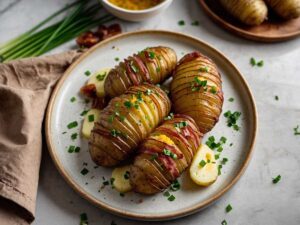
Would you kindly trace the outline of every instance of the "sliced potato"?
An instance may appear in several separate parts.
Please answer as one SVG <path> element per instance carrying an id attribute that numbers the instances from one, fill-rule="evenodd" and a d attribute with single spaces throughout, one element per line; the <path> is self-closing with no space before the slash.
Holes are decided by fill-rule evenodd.
<path id="1" fill-rule="evenodd" d="M 105 96 L 104 84 L 105 80 L 106 79 L 108 74 L 111 69 L 112 68 L 105 68 L 98 71 L 91 76 L 87 83 L 87 85 L 94 84 L 96 87 L 96 93 L 98 97 L 101 97 Z"/>
<path id="2" fill-rule="evenodd" d="M 83 122 L 82 128 L 82 132 L 81 132 L 84 138 L 88 139 L 90 138 L 91 130 L 93 129 L 94 125 L 95 122 L 99 120 L 100 116 L 100 114 L 101 110 L 97 109 L 90 109 L 85 116 Z"/>
<path id="3" fill-rule="evenodd" d="M 285 19 L 294 19 L 300 17 L 300 0 L 266 0 L 266 3 L 281 17 Z"/>
<path id="4" fill-rule="evenodd" d="M 113 184 L 114 184 L 115 189 L 121 193 L 125 193 L 131 191 L 132 189 L 131 185 L 130 184 L 129 176 L 130 166 L 124 166 L 122 167 L 118 167 L 114 169 L 112 173 L 112 177 L 114 180 Z"/>
<path id="5" fill-rule="evenodd" d="M 193 181 L 197 184 L 201 186 L 208 186 L 215 182 L 218 177 L 218 167 L 215 160 L 215 156 L 213 151 L 206 145 L 205 144 L 201 144 L 192 162 L 190 169 L 190 176 Z"/>

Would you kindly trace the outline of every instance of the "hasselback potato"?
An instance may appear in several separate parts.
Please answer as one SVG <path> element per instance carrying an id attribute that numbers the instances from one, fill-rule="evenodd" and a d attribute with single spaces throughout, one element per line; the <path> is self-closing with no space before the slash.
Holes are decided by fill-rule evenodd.
<path id="1" fill-rule="evenodd" d="M 222 110 L 223 100 L 223 95 L 221 83 L 221 77 L 216 65 L 212 60 L 198 52 L 192 52 L 192 53 L 185 55 L 179 62 L 175 69 L 170 89 L 172 102 L 175 113 L 184 114 L 191 116 L 194 119 L 202 133 L 210 131 L 218 120 Z"/>
<path id="2" fill-rule="evenodd" d="M 198 129 L 197 125 L 191 117 L 184 115 L 176 115 L 168 120 L 167 120 L 160 126 L 145 140 L 139 148 L 138 153 L 130 169 L 130 182 L 135 192 L 146 194 L 153 194 L 162 191 L 171 185 L 171 184 L 191 163 L 193 157 L 199 146 L 203 135 Z"/>
<path id="3" fill-rule="evenodd" d="M 262 0 L 220 0 L 221 5 L 226 9 L 226 11 L 241 22 L 247 25 L 258 25 L 262 23 L 267 17 L 268 10 L 266 5 L 264 1 Z"/>
<path id="4" fill-rule="evenodd" d="M 108 105 L 100 114 L 100 119 L 95 124 L 89 140 L 89 149 L 91 157 L 96 164 L 103 166 L 113 166 L 129 157 L 134 151 L 143 139 L 145 139 L 157 126 L 169 112 L 171 106 L 169 98 L 163 90 L 154 85 L 148 84 L 137 86 L 133 86 L 128 89 L 126 93 L 118 97 L 113 98 Z"/>
<path id="5" fill-rule="evenodd" d="M 285 19 L 291 19 L 298 18 L 300 15 L 300 0 L 265 0 L 270 7 L 281 17 Z"/>
<path id="6" fill-rule="evenodd" d="M 130 56 L 122 62 L 110 71 L 104 85 L 105 91 L 110 97 L 114 97 L 122 94 L 131 86 L 135 85 L 139 85 L 145 82 L 153 84 L 158 84 L 165 80 L 171 73 L 176 66 L 177 58 L 175 51 L 168 47 L 157 46 L 159 47 L 150 47 L 145 49 L 137 54 Z"/>

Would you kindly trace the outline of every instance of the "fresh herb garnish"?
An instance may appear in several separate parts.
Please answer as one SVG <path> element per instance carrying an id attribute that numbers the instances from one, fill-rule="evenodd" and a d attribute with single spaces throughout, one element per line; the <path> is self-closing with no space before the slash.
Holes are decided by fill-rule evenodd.
<path id="1" fill-rule="evenodd" d="M 153 59 L 155 58 L 155 53 L 153 52 L 148 52 L 150 58 Z"/>
<path id="2" fill-rule="evenodd" d="M 170 195 L 168 198 L 169 201 L 174 201 L 176 199 L 174 195 Z"/>
<path id="3" fill-rule="evenodd" d="M 210 90 L 211 93 L 213 94 L 217 94 L 217 88 L 214 86 L 212 86 Z"/>
<path id="4" fill-rule="evenodd" d="M 228 213 L 233 209 L 231 205 L 229 203 L 226 207 L 226 213 Z"/>
<path id="5" fill-rule="evenodd" d="M 224 166 L 228 161 L 228 158 L 223 158 L 221 162 Z"/>
<path id="6" fill-rule="evenodd" d="M 96 75 L 96 79 L 99 81 L 103 81 L 107 74 L 105 71 L 104 73 Z"/>
<path id="7" fill-rule="evenodd" d="M 76 100 L 75 96 L 74 98 L 73 96 L 70 100 L 71 102 L 75 102 Z"/>
<path id="8" fill-rule="evenodd" d="M 207 66 L 203 67 L 200 67 L 199 70 L 201 72 L 209 72 L 209 70 Z"/>
<path id="9" fill-rule="evenodd" d="M 77 153 L 80 152 L 80 147 L 77 146 L 75 149 L 76 154 Z"/>
<path id="10" fill-rule="evenodd" d="M 104 181 L 102 184 L 105 186 L 109 185 L 109 181 Z"/>
<path id="11" fill-rule="evenodd" d="M 177 159 L 178 158 L 176 154 L 165 148 L 165 150 L 164 148 L 162 153 L 167 156 L 171 157 L 173 159 Z"/>
<path id="12" fill-rule="evenodd" d="M 168 116 L 164 117 L 164 120 L 170 120 L 174 118 L 174 114 L 172 113 L 171 112 Z"/>
<path id="13" fill-rule="evenodd" d="M 215 160 L 218 160 L 220 156 L 219 154 L 215 154 Z"/>
<path id="14" fill-rule="evenodd" d="M 281 175 L 278 175 L 278 176 L 272 179 L 272 181 L 274 184 L 278 183 L 281 179 Z"/>
<path id="15" fill-rule="evenodd" d="M 124 175 L 124 179 L 128 180 L 130 176 L 130 172 L 128 171 L 126 171 Z"/>
<path id="16" fill-rule="evenodd" d="M 184 20 L 180 20 L 179 22 L 178 20 L 178 25 L 180 26 L 184 26 L 185 25 L 185 21 Z"/>
<path id="17" fill-rule="evenodd" d="M 204 90 L 206 90 L 207 82 L 207 80 L 201 80 L 197 77 L 194 77 L 194 80 L 191 85 L 191 88 L 193 92 L 195 91 L 199 91 L 201 88 L 202 86 Z"/>
<path id="18" fill-rule="evenodd" d="M 221 175 L 222 165 L 218 165 L 218 175 Z"/>
<path id="19" fill-rule="evenodd" d="M 115 57 L 115 61 L 118 62 L 119 61 L 119 57 Z"/>
<path id="20" fill-rule="evenodd" d="M 132 106 L 132 103 L 129 101 L 125 101 L 124 104 L 124 106 L 128 108 L 129 110 Z"/>
<path id="21" fill-rule="evenodd" d="M 88 218 L 86 213 L 81 213 L 80 216 L 80 225 L 88 225 Z"/>
<path id="22" fill-rule="evenodd" d="M 256 60 L 252 57 L 250 59 L 250 64 L 254 67 L 255 66 L 262 67 L 264 65 L 264 61 L 262 60 L 258 61 L 260 62 L 256 62 Z"/>
<path id="23" fill-rule="evenodd" d="M 276 94 L 275 99 L 276 100 L 277 100 L 278 102 L 279 98 Z"/>
<path id="24" fill-rule="evenodd" d="M 201 160 L 199 164 L 200 167 L 201 165 L 202 169 L 206 164 L 207 163 L 203 160 Z"/>
<path id="25" fill-rule="evenodd" d="M 86 70 L 84 74 L 87 76 L 90 76 L 91 74 L 91 73 L 88 69 L 87 72 Z"/>
<path id="26" fill-rule="evenodd" d="M 228 99 L 229 102 L 233 102 L 234 100 L 234 98 L 232 97 Z"/>
<path id="27" fill-rule="evenodd" d="M 206 145 L 213 150 L 216 149 L 217 149 L 218 152 L 221 152 L 223 150 L 222 145 L 226 143 L 227 139 L 223 136 L 220 138 L 219 142 L 216 142 L 215 138 L 214 136 L 210 136 L 206 142 Z"/>
<path id="28" fill-rule="evenodd" d="M 294 135 L 300 135 L 300 131 L 297 129 L 299 129 L 299 125 L 297 125 L 294 129 L 293 127 L 294 133 Z"/>
<path id="29" fill-rule="evenodd" d="M 85 175 L 90 171 L 88 169 L 84 168 L 83 168 L 80 173 L 83 175 Z"/>
<path id="30" fill-rule="evenodd" d="M 68 130 L 69 129 L 71 129 L 77 127 L 78 125 L 77 121 L 74 121 L 70 123 L 67 125 Z"/>
<path id="31" fill-rule="evenodd" d="M 85 110 L 79 115 L 83 116 L 87 114 L 89 110 Z"/>
<path id="32" fill-rule="evenodd" d="M 78 133 L 75 133 L 71 134 L 71 139 L 73 140 L 77 139 Z"/>
<path id="33" fill-rule="evenodd" d="M 188 122 L 186 121 L 180 121 L 182 122 L 174 123 L 174 127 L 177 128 L 179 128 L 180 129 L 185 127 L 188 126 Z"/>
<path id="34" fill-rule="evenodd" d="M 88 121 L 90 122 L 94 122 L 94 115 L 92 114 L 88 116 Z"/>
<path id="35" fill-rule="evenodd" d="M 221 223 L 221 225 L 227 225 L 227 221 L 225 220 L 224 219 Z"/>
<path id="36" fill-rule="evenodd" d="M 162 69 L 158 66 L 156 69 L 156 73 L 157 71 L 159 73 L 161 70 Z"/>
<path id="37" fill-rule="evenodd" d="M 158 153 L 153 153 L 151 156 L 150 160 L 152 161 L 158 158 Z"/>
<path id="38" fill-rule="evenodd" d="M 194 21 L 190 24 L 193 26 L 199 26 L 199 21 Z"/>
<path id="39" fill-rule="evenodd" d="M 176 191 L 180 189 L 181 186 L 178 180 L 177 179 L 174 181 L 173 182 L 170 187 L 170 188 L 172 191 Z"/>
<path id="40" fill-rule="evenodd" d="M 71 145 L 70 147 L 69 145 L 68 151 L 69 153 L 73 153 L 75 150 L 75 146 Z"/>
<path id="41" fill-rule="evenodd" d="M 114 137 L 122 136 L 120 135 L 123 134 L 119 131 L 115 129 L 112 129 L 111 131 L 111 135 Z"/>
<path id="42" fill-rule="evenodd" d="M 232 128 L 237 131 L 241 128 L 237 125 L 237 120 L 240 118 L 241 114 L 241 112 L 236 111 L 232 113 L 230 110 L 226 112 L 225 111 L 224 115 L 227 119 L 227 126 L 230 127 L 234 127 Z"/>
<path id="43" fill-rule="evenodd" d="M 163 194 L 165 197 L 169 197 L 170 196 L 170 192 L 169 191 L 165 191 L 167 192 L 163 192 L 165 193 Z"/>

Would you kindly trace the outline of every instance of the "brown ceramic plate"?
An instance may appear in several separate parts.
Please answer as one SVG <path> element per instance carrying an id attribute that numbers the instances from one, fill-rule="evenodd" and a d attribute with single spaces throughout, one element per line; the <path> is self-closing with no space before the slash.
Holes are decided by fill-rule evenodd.
<path id="1" fill-rule="evenodd" d="M 263 42 L 276 42 L 288 40 L 296 37 L 300 35 L 300 18 L 288 21 L 284 21 L 271 13 L 269 13 L 269 17 L 267 21 L 266 21 L 260 25 L 251 27 L 243 25 L 226 13 L 225 11 L 217 0 L 199 0 L 200 4 L 205 12 L 212 20 L 225 29 L 226 29 L 232 33 L 251 40 Z"/>
<path id="2" fill-rule="evenodd" d="M 198 39 L 178 33 L 164 31 L 150 30 L 122 34 L 102 42 L 85 53 L 67 70 L 57 85 L 53 93 L 47 110 L 46 123 L 46 138 L 50 154 L 57 168 L 69 185 L 90 202 L 101 208 L 118 215 L 135 219 L 146 220 L 164 220 L 182 217 L 196 212 L 214 202 L 230 189 L 240 178 L 248 165 L 253 151 L 257 128 L 257 119 L 255 103 L 248 85 L 239 71 L 222 53 Z M 115 57 L 122 59 L 149 46 L 159 46 L 157 45 L 168 46 L 175 50 L 179 58 L 186 53 L 197 50 L 213 59 L 217 65 L 222 75 L 223 87 L 225 99 L 223 111 L 232 110 L 241 111 L 242 117 L 239 123 L 242 129 L 238 132 L 227 126 L 225 117 L 221 115 L 220 120 L 211 132 L 205 136 L 203 144 L 210 135 L 214 135 L 218 141 L 221 136 L 226 136 L 228 141 L 221 156 L 229 158 L 229 162 L 222 168 L 222 174 L 214 184 L 207 188 L 202 188 L 194 184 L 189 178 L 188 174 L 183 174 L 179 180 L 183 188 L 173 193 L 177 199 L 171 203 L 162 193 L 151 196 L 144 196 L 133 193 L 126 193 L 124 197 L 120 196 L 118 192 L 109 185 L 102 189 L 100 188 L 104 180 L 110 180 L 112 169 L 95 166 L 89 155 L 87 141 L 81 138 L 72 141 L 70 136 L 74 133 L 80 133 L 82 119 L 81 112 L 88 107 L 78 91 L 90 77 L 84 75 L 86 70 L 93 72 L 105 67 L 112 67 L 116 64 Z M 81 149 L 79 153 L 67 153 L 70 145 L 79 146 Z M 79 125 L 72 129 L 67 129 L 67 125 L 76 120 Z M 85 168 L 89 172 L 83 176 L 80 172 Z M 234 97 L 234 102 L 227 101 L 230 97 Z M 69 101 L 73 97 L 77 97 L 75 102 Z M 233 146 L 228 145 L 233 142 Z"/>

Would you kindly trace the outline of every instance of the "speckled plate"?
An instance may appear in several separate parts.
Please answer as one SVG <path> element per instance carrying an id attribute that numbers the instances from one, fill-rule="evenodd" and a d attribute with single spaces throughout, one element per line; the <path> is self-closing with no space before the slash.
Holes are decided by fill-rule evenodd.
<path id="1" fill-rule="evenodd" d="M 46 137 L 49 150 L 55 164 L 61 174 L 71 187 L 77 191 L 80 195 L 92 203 L 112 213 L 125 217 L 142 220 L 167 220 L 182 217 L 197 212 L 217 200 L 234 185 L 244 172 L 250 160 L 253 150 L 257 128 L 257 118 L 255 105 L 253 97 L 246 82 L 241 74 L 231 62 L 221 53 L 207 44 L 195 38 L 181 34 L 165 31 L 150 30 L 126 33 L 102 42 L 88 51 L 68 69 L 60 80 L 53 93 L 48 107 L 46 119 Z M 87 70 L 96 71 L 102 68 L 115 66 L 115 57 L 122 59 L 146 47 L 159 45 L 168 46 L 176 50 L 179 59 L 186 53 L 197 50 L 213 59 L 221 72 L 225 97 L 223 112 L 229 110 L 242 112 L 242 118 L 238 121 L 241 128 L 238 132 L 226 126 L 226 117 L 221 115 L 220 120 L 211 132 L 205 135 L 204 143 L 209 136 L 213 135 L 218 139 L 222 136 L 228 138 L 221 157 L 227 157 L 230 161 L 222 168 L 222 174 L 214 184 L 206 188 L 202 188 L 193 184 L 187 173 L 183 174 L 179 180 L 182 186 L 180 190 L 171 194 L 176 195 L 176 201 L 170 202 L 162 193 L 151 196 L 144 196 L 133 193 L 127 193 L 123 197 L 109 185 L 101 189 L 102 184 L 104 180 L 109 180 L 111 175 L 111 169 L 97 167 L 92 161 L 89 155 L 87 141 L 81 138 L 71 141 L 71 134 L 80 132 L 82 119 L 81 112 L 88 107 L 79 92 L 79 90 L 89 78 L 83 74 Z M 79 146 L 81 149 L 79 153 L 67 153 L 70 145 Z M 75 128 L 68 130 L 67 125 L 73 121 L 77 121 L 79 125 Z M 80 173 L 85 168 L 89 171 L 85 176 Z M 70 101 L 73 96 L 77 99 L 74 103 Z M 235 98 L 233 102 L 227 101 L 231 97 Z"/>

